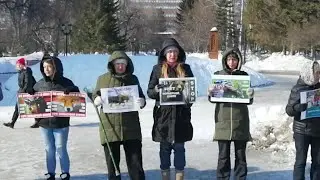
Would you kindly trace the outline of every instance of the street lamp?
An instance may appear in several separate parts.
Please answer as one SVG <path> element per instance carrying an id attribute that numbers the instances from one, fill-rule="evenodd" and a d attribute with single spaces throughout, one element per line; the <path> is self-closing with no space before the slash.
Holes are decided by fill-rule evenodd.
<path id="1" fill-rule="evenodd" d="M 72 24 L 68 23 L 70 24 L 63 24 L 61 25 L 61 29 L 63 33 L 65 36 L 65 56 L 67 56 L 68 50 L 68 35 L 70 35 L 72 30 Z"/>

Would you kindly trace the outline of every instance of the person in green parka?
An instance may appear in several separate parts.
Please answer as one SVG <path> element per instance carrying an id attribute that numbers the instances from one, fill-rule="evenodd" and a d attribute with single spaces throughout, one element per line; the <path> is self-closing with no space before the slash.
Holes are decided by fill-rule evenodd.
<path id="1" fill-rule="evenodd" d="M 210 99 L 211 95 L 214 90 L 214 87 L 208 87 L 208 100 L 211 102 L 216 104 L 215 109 L 215 131 L 214 140 L 218 141 L 219 152 L 218 161 L 218 165 L 216 174 L 218 180 L 229 180 L 231 172 L 230 151 L 231 142 L 234 142 L 235 150 L 235 162 L 234 173 L 235 179 L 240 180 L 245 180 L 247 175 L 246 150 L 246 143 L 251 140 L 251 137 L 249 123 L 249 113 L 248 108 L 246 103 L 217 102 L 212 102 Z M 248 76 L 247 72 L 241 71 L 242 61 L 242 57 L 240 51 L 237 49 L 232 49 L 225 52 L 222 58 L 222 63 L 223 69 L 214 73 L 216 75 L 241 75 Z M 247 94 L 250 99 L 250 104 L 252 104 L 254 91 L 252 88 L 248 88 Z"/>
<path id="2" fill-rule="evenodd" d="M 129 175 L 132 180 L 144 180 L 145 178 L 142 161 L 142 137 L 138 111 L 125 112 L 119 113 L 104 113 L 102 110 L 103 100 L 100 90 L 103 88 L 109 88 L 133 85 L 138 85 L 139 95 L 137 102 L 142 109 L 146 104 L 145 97 L 141 88 L 137 77 L 133 75 L 134 67 L 130 58 L 122 51 L 114 51 L 109 59 L 108 66 L 108 72 L 98 77 L 95 90 L 93 93 L 94 104 L 97 106 L 101 106 L 100 115 L 103 126 L 100 124 L 100 135 L 101 143 L 104 147 L 105 154 L 108 171 L 109 180 L 120 180 L 121 176 L 116 176 L 116 171 L 113 165 L 111 157 L 108 150 L 107 143 L 110 145 L 111 153 L 114 158 L 117 170 L 119 170 L 120 156 L 120 146 L 123 145 L 125 153 Z M 108 141 L 107 141 L 103 130 L 104 126 Z"/>

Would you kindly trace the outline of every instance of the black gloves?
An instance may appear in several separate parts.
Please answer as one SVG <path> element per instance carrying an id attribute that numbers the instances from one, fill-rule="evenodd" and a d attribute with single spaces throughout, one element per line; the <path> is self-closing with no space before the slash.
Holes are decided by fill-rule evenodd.
<path id="1" fill-rule="evenodd" d="M 69 94 L 71 92 L 79 92 L 79 90 L 77 86 L 69 86 L 65 88 L 63 92 L 65 93 L 63 94 Z"/>
<path id="2" fill-rule="evenodd" d="M 300 111 L 302 112 L 307 110 L 308 104 L 306 103 L 304 104 L 300 104 Z"/>
<path id="3" fill-rule="evenodd" d="M 295 107 L 293 107 L 295 111 L 300 112 L 306 111 L 308 106 L 308 104 L 306 103 L 304 104 L 297 104 L 293 106 Z"/>
<path id="4" fill-rule="evenodd" d="M 101 91 L 99 90 L 96 92 L 97 96 L 101 96 Z"/>
<path id="5" fill-rule="evenodd" d="M 34 95 L 35 93 L 36 92 L 32 89 L 28 89 L 27 91 L 26 89 L 26 93 L 31 94 L 29 95 Z"/>
<path id="6" fill-rule="evenodd" d="M 66 94 L 69 94 L 71 91 L 71 89 L 67 87 L 66 89 L 65 87 L 64 94 L 68 95 Z"/>

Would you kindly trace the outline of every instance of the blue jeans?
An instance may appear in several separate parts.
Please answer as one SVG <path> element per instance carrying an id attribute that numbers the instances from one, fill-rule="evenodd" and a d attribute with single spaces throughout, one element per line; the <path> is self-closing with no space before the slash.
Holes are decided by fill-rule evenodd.
<path id="1" fill-rule="evenodd" d="M 171 164 L 171 160 L 170 155 L 171 157 L 172 148 L 174 151 L 174 163 L 175 169 L 180 171 L 184 170 L 185 164 L 186 166 L 185 154 L 185 150 L 184 143 L 176 143 L 160 142 L 160 163 L 161 161 L 160 168 L 162 170 L 166 170 L 170 169 Z"/>
<path id="2" fill-rule="evenodd" d="M 55 129 L 49 128 L 44 128 L 40 127 L 41 133 L 44 139 L 45 144 L 46 156 L 46 162 L 48 173 L 50 173 L 55 174 L 56 166 L 56 154 L 57 152 L 60 161 L 61 171 L 63 173 L 69 173 L 70 163 L 70 162 L 67 150 L 67 143 L 69 131 L 69 127 L 63 128 L 53 128 Z"/>

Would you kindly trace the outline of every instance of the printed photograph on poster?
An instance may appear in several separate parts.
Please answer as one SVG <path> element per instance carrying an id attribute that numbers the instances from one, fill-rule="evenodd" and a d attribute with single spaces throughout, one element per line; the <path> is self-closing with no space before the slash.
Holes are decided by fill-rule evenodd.
<path id="1" fill-rule="evenodd" d="M 160 105 L 176 105 L 196 102 L 197 94 L 196 78 L 192 77 L 194 78 L 160 78 L 159 80 L 159 84 L 163 87 L 161 88 L 160 89 Z"/>
<path id="2" fill-rule="evenodd" d="M 139 98 L 138 86 L 136 85 L 132 85 L 130 86 L 126 86 L 110 88 L 103 88 L 101 89 L 101 93 L 103 104 L 103 112 L 106 113 L 117 113 L 124 112 L 137 111 L 140 109 L 138 104 L 136 102 L 137 98 Z"/>
<path id="3" fill-rule="evenodd" d="M 229 76 L 231 75 L 213 75 L 211 86 L 213 91 L 209 92 L 211 102 L 225 102 L 244 103 L 248 103 L 250 102 L 250 98 L 248 95 L 248 91 L 250 87 L 250 76 L 235 75 Z"/>
<path id="4" fill-rule="evenodd" d="M 32 95 L 25 93 L 19 93 L 18 96 L 18 102 L 19 114 L 20 118 L 36 118 L 51 117 L 51 92 L 39 92 Z"/>
<path id="5" fill-rule="evenodd" d="M 52 106 L 51 104 L 52 110 L 52 114 L 53 116 L 62 117 L 85 117 L 86 115 L 86 95 L 83 93 L 70 93 L 67 95 L 62 92 L 58 91 L 53 91 L 52 94 Z"/>
<path id="6" fill-rule="evenodd" d="M 320 117 L 320 89 L 316 89 L 316 90 L 307 91 L 303 92 L 300 93 L 300 103 L 303 104 L 307 104 L 307 107 L 306 111 L 301 112 L 301 120 L 309 118 Z"/>

